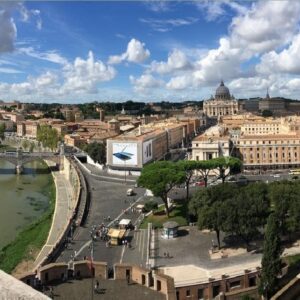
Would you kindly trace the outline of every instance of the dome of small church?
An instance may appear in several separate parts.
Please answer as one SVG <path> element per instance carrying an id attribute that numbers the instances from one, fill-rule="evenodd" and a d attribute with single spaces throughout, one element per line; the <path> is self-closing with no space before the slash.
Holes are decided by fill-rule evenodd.
<path id="1" fill-rule="evenodd" d="M 231 98 L 230 94 L 229 89 L 225 86 L 223 81 L 221 81 L 220 85 L 216 90 L 215 98 L 218 99 L 226 99 L 230 100 Z"/>

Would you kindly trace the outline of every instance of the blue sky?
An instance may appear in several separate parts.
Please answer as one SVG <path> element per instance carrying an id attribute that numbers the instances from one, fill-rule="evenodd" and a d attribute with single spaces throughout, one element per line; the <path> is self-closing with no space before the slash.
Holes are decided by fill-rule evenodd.
<path id="1" fill-rule="evenodd" d="M 264 96 L 268 87 L 271 95 L 299 98 L 300 84 L 300 35 L 299 31 L 300 13 L 300 4 L 296 1 L 273 1 L 239 2 L 220 0 L 215 2 L 202 0 L 191 2 L 170 1 L 72 2 L 0 2 L 0 99 L 36 102 L 50 102 L 77 103 L 98 100 L 123 101 L 131 99 L 139 101 L 162 101 L 202 100 L 208 98 L 212 94 L 222 78 L 237 98 Z"/>

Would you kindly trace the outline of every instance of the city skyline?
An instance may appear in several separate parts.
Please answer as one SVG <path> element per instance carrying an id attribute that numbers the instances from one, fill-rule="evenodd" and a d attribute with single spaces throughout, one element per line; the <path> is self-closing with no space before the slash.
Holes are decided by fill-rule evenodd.
<path id="1" fill-rule="evenodd" d="M 167 100 L 171 101 L 200 100 L 209 98 L 222 78 L 236 98 L 263 97 L 268 89 L 271 95 L 299 99 L 300 83 L 299 73 L 300 69 L 298 49 L 300 45 L 299 23 L 300 19 L 300 3 L 293 1 L 267 1 L 245 2 L 222 1 L 180 2 L 171 1 L 101 2 L 28 2 L 4 2 L 0 4 L 0 99 L 33 102 L 51 102 L 74 103 L 97 101 L 123 101 L 130 100 L 152 102 Z"/>

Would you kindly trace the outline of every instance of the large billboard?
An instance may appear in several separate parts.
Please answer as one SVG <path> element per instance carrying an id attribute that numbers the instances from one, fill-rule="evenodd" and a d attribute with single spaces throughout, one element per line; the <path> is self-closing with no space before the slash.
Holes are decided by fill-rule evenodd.
<path id="1" fill-rule="evenodd" d="M 116 142 L 112 144 L 112 148 L 113 160 L 112 159 L 113 164 L 118 165 L 125 165 L 123 166 L 130 165 L 137 165 L 137 143 L 132 143 Z"/>
<path id="2" fill-rule="evenodd" d="M 153 155 L 152 152 L 153 152 L 152 145 L 152 140 L 150 140 L 143 143 L 143 164 L 147 163 L 148 161 L 152 160 Z"/>

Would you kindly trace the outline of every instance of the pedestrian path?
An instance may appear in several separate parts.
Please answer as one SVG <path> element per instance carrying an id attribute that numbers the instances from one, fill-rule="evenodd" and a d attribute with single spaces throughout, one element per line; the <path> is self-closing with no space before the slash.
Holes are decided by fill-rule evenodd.
<path id="1" fill-rule="evenodd" d="M 52 172 L 54 178 L 56 189 L 56 198 L 55 209 L 52 222 L 47 241 L 37 257 L 34 263 L 34 268 L 35 270 L 48 255 L 55 244 L 56 244 L 68 223 L 72 213 L 73 203 L 72 204 L 73 189 L 70 183 L 66 178 L 64 174 L 59 172 Z"/>

